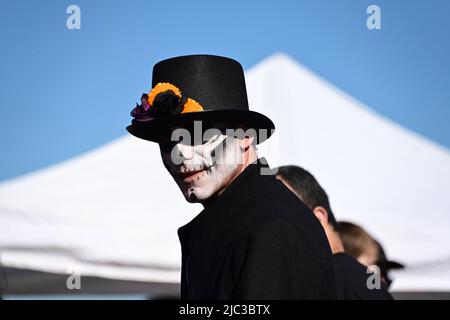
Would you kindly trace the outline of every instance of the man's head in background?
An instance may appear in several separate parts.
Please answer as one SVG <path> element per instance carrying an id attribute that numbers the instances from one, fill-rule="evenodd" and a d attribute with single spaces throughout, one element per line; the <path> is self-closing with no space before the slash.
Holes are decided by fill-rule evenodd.
<path id="1" fill-rule="evenodd" d="M 338 225 L 330 206 L 328 196 L 312 174 L 302 168 L 297 166 L 290 165 L 288 166 L 282 166 L 274 170 L 278 179 L 282 181 L 288 188 L 300 198 L 303 202 L 314 214 L 320 222 L 324 229 L 331 247 L 333 253 L 341 252 L 345 251 L 337 231 Z"/>

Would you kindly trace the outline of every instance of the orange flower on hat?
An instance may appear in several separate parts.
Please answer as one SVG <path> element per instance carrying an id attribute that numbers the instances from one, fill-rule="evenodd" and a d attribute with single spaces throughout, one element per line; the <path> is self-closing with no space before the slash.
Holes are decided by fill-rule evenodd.
<path id="1" fill-rule="evenodd" d="M 173 116 L 184 113 L 203 111 L 204 109 L 202 105 L 193 99 L 187 97 L 183 97 L 180 89 L 174 85 L 166 82 L 167 83 L 159 83 L 151 90 L 149 94 L 143 94 L 141 97 L 141 104 L 136 106 L 131 112 L 131 116 L 133 116 L 136 121 L 143 122 L 151 120 L 156 117 L 169 115 Z"/>
<path id="2" fill-rule="evenodd" d="M 168 91 L 172 91 L 178 98 L 182 97 L 180 89 L 178 88 L 174 85 L 170 83 L 158 83 L 150 92 L 147 99 L 148 105 L 152 106 L 155 98 L 158 94 L 164 92 Z"/>
<path id="3" fill-rule="evenodd" d="M 190 98 L 188 98 L 181 113 L 203 111 L 203 107 L 196 101 Z"/>

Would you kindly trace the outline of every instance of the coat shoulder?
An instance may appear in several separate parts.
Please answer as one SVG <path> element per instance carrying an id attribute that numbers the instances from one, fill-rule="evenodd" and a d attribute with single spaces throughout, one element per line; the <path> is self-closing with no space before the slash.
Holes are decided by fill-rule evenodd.
<path id="1" fill-rule="evenodd" d="M 280 181 L 271 175 L 267 177 L 262 177 L 259 190 L 256 197 L 249 197 L 248 203 L 244 206 L 238 234 L 240 239 L 246 239 L 252 243 L 261 243 L 265 241 L 278 241 L 281 243 L 297 243 L 301 247 L 303 251 L 311 255 L 311 257 L 328 255 L 330 248 L 323 229 L 320 223 L 308 207 Z"/>
<path id="2" fill-rule="evenodd" d="M 251 223 L 256 227 L 258 226 L 262 228 L 267 225 L 290 227 L 298 225 L 308 227 L 312 224 L 317 227 L 318 221 L 308 207 L 292 192 L 280 181 L 272 176 L 262 178 L 258 193 L 252 193 L 257 195 L 249 201 L 249 211 L 252 211 L 256 214 L 250 215 L 252 219 Z"/>

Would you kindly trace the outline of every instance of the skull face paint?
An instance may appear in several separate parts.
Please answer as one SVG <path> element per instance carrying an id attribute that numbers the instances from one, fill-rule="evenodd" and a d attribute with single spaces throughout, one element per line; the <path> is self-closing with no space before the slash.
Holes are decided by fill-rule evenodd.
<path id="1" fill-rule="evenodd" d="M 160 143 L 161 154 L 164 165 L 176 182 L 188 202 L 198 202 L 202 203 L 214 196 L 221 193 L 226 186 L 239 174 L 240 167 L 242 163 L 242 151 L 239 144 L 239 139 L 235 138 L 231 135 L 224 134 L 218 130 L 214 130 L 213 134 L 204 135 L 204 139 L 199 143 L 172 142 L 168 147 Z"/>

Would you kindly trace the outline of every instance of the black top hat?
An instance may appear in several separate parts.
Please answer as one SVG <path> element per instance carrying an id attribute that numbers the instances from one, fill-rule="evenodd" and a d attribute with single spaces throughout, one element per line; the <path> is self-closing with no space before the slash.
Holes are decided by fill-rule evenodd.
<path id="1" fill-rule="evenodd" d="M 131 113 L 134 118 L 131 125 L 127 127 L 128 132 L 137 137 L 148 140 L 157 142 L 165 132 L 164 128 L 177 126 L 197 120 L 214 121 L 220 121 L 232 126 L 243 125 L 247 128 L 251 128 L 258 131 L 265 128 L 265 135 L 258 135 L 257 143 L 261 143 L 271 135 L 275 127 L 272 121 L 267 117 L 257 112 L 249 110 L 243 69 L 238 61 L 224 57 L 209 55 L 191 55 L 171 58 L 157 63 L 153 69 L 152 89 L 149 94 L 143 94 L 141 98 L 141 104 L 136 106 Z"/>

